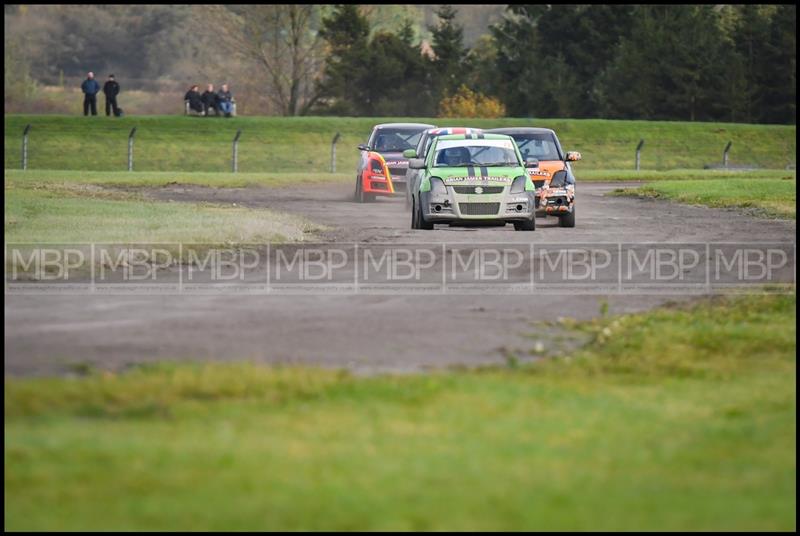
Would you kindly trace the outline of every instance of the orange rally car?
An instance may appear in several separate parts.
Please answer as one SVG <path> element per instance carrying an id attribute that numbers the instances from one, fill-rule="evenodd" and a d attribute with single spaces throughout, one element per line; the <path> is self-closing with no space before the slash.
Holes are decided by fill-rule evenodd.
<path id="1" fill-rule="evenodd" d="M 521 127 L 519 128 L 501 128 L 488 130 L 484 132 L 509 135 L 514 139 L 525 162 L 535 161 L 536 165 L 526 167 L 527 171 L 536 188 L 535 204 L 537 216 L 557 216 L 561 227 L 575 227 L 575 180 L 570 163 L 582 159 L 579 152 L 564 152 L 554 130 L 542 128 Z"/>
<path id="2" fill-rule="evenodd" d="M 362 151 L 362 161 L 359 166 L 360 171 L 356 181 L 355 201 L 362 203 L 371 201 L 377 196 L 392 196 L 395 192 L 389 169 L 382 154 L 372 151 Z"/>

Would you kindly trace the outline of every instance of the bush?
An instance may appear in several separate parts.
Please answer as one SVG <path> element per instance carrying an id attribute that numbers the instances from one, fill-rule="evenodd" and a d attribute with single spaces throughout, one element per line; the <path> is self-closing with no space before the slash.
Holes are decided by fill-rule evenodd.
<path id="1" fill-rule="evenodd" d="M 481 93 L 475 92 L 471 90 L 465 85 L 461 85 L 457 92 L 451 96 L 445 96 L 442 100 L 439 105 L 440 112 L 438 117 L 455 118 L 495 118 L 504 117 L 506 113 L 505 106 L 496 98 L 487 96 Z"/>

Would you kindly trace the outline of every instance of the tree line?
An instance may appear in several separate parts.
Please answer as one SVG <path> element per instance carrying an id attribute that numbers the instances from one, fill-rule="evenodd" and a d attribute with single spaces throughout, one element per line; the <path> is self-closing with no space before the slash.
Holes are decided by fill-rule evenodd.
<path id="1" fill-rule="evenodd" d="M 404 26 L 392 33 L 369 34 L 368 24 L 355 5 L 340 5 L 322 23 L 321 32 L 330 48 L 320 85 L 327 105 L 317 109 L 335 114 L 435 116 L 441 100 L 462 85 L 497 98 L 506 106 L 509 116 L 786 123 L 796 123 L 796 6 L 626 5 L 509 5 L 502 20 L 490 27 L 490 34 L 469 49 L 463 45 L 463 30 L 455 21 L 455 9 L 445 5 L 437 11 L 438 24 L 431 28 L 430 52 L 409 40 L 409 29 Z"/>

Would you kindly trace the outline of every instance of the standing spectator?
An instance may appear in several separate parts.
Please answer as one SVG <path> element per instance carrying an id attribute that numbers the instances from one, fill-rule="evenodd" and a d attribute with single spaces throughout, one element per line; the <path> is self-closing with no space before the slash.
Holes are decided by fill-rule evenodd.
<path id="1" fill-rule="evenodd" d="M 88 116 L 90 107 L 93 116 L 97 116 L 96 96 L 100 89 L 100 85 L 94 78 L 94 72 L 89 72 L 86 80 L 84 80 L 81 86 L 82 91 L 84 94 L 84 116 Z"/>
<path id="2" fill-rule="evenodd" d="M 214 87 L 213 84 L 208 84 L 207 89 L 201 96 L 202 101 L 205 115 L 209 115 L 209 111 L 213 109 L 216 116 L 218 113 L 218 108 L 217 95 L 214 91 Z"/>
<path id="3" fill-rule="evenodd" d="M 120 85 L 115 81 L 115 77 L 112 73 L 102 88 L 105 95 L 105 112 L 108 117 L 111 113 L 112 108 L 114 116 L 119 116 L 119 111 L 116 98 L 120 90 Z"/>
<path id="4" fill-rule="evenodd" d="M 204 107 L 202 98 L 199 92 L 199 85 L 193 85 L 185 95 L 184 100 L 188 105 L 190 109 L 195 111 L 199 113 L 204 113 Z"/>
<path id="5" fill-rule="evenodd" d="M 233 100 L 232 95 L 227 84 L 223 84 L 219 92 L 218 91 L 217 99 L 219 110 L 225 114 L 225 117 L 231 117 L 231 113 L 233 108 Z"/>

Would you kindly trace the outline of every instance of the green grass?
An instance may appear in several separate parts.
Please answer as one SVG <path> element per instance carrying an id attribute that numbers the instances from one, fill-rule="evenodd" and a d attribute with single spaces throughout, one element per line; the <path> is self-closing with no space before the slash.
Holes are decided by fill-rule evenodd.
<path id="1" fill-rule="evenodd" d="M 10 242 L 78 243 L 95 242 L 178 242 L 202 244 L 229 244 L 298 241 L 309 238 L 309 233 L 321 228 L 298 217 L 267 210 L 205 204 L 159 202 L 77 184 L 59 184 L 31 185 L 11 187 L 7 185 L 5 191 L 5 241 Z"/>
<path id="2" fill-rule="evenodd" d="M 576 174 L 578 182 L 590 181 L 594 182 L 657 181 L 666 181 L 704 180 L 713 179 L 720 180 L 741 179 L 783 179 L 796 180 L 796 170 L 779 170 L 771 169 L 735 171 L 735 170 L 676 169 L 663 171 L 653 170 L 644 170 L 640 171 L 630 170 L 577 170 Z"/>
<path id="3" fill-rule="evenodd" d="M 121 374 L 97 372 L 81 378 L 5 379 L 5 529 L 12 530 L 194 529 L 199 530 L 391 530 L 572 530 L 794 530 L 796 526 L 796 300 L 794 294 L 749 296 L 579 324 L 595 342 L 573 356 L 507 369 L 361 378 L 333 371 L 223 364 L 147 366 Z"/>
<path id="4" fill-rule="evenodd" d="M 55 170 L 13 170 L 5 169 L 4 174 L 6 186 L 17 187 L 50 187 L 54 185 L 87 184 L 102 186 L 129 187 L 159 187 L 177 183 L 223 188 L 241 188 L 254 186 L 277 187 L 342 182 L 354 183 L 355 174 L 335 173 L 276 173 L 182 172 L 75 171 Z"/>
<path id="5" fill-rule="evenodd" d="M 791 175 L 778 179 L 766 178 L 758 179 L 740 178 L 673 181 L 669 180 L 655 182 L 636 188 L 617 189 L 615 195 L 628 195 L 672 200 L 684 203 L 717 207 L 728 207 L 752 209 L 759 215 L 773 216 L 796 219 L 796 176 Z"/>
<path id="6" fill-rule="evenodd" d="M 487 128 L 506 126 L 540 126 L 556 129 L 565 149 L 582 151 L 584 159 L 576 165 L 576 171 L 603 169 L 633 169 L 635 148 L 640 138 L 647 140 L 642 155 L 642 169 L 701 169 L 705 164 L 720 164 L 725 143 L 732 141 L 730 164 L 782 169 L 796 162 L 796 126 L 669 122 L 537 119 L 463 120 L 411 118 L 277 117 L 242 117 L 227 119 L 173 116 L 134 116 L 118 118 L 46 115 L 6 115 L 5 120 L 5 168 L 19 168 L 21 163 L 21 132 L 30 123 L 29 169 L 127 170 L 127 137 L 132 127 L 137 127 L 135 142 L 135 169 L 143 171 L 193 171 L 224 172 L 230 169 L 232 140 L 238 128 L 243 131 L 239 149 L 240 170 L 247 172 L 328 172 L 330 164 L 330 142 L 336 131 L 342 134 L 337 153 L 337 171 L 348 173 L 355 169 L 358 157 L 356 145 L 365 141 L 375 123 L 401 120 L 423 121 L 443 126 L 463 125 Z"/>
<path id="7" fill-rule="evenodd" d="M 199 185 L 213 187 L 248 187 L 252 186 L 279 187 L 301 184 L 348 183 L 353 181 L 353 173 L 260 173 L 200 172 L 148 172 L 106 171 L 30 170 L 26 171 L 6 169 L 4 173 L 6 185 L 18 186 L 45 185 L 56 183 L 73 183 L 131 187 L 158 187 L 175 183 Z M 578 170 L 577 175 L 579 181 L 641 181 L 726 179 L 795 179 L 797 173 L 793 170 L 756 170 L 746 171 L 700 170 L 639 171 L 631 170 Z"/>

